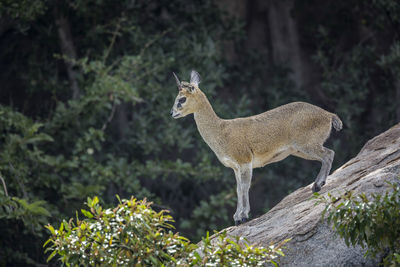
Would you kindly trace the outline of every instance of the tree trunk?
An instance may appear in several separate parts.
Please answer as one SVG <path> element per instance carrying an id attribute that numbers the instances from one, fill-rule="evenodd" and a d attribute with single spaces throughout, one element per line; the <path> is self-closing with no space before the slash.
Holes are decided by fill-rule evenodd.
<path id="1" fill-rule="evenodd" d="M 397 77 L 395 80 L 395 84 L 396 96 L 395 103 L 397 103 L 396 108 L 396 118 L 397 122 L 400 122 L 400 77 Z"/>
<path id="2" fill-rule="evenodd" d="M 303 64 L 301 57 L 301 51 L 297 29 L 297 26 L 295 21 L 291 14 L 291 10 L 293 9 L 293 0 L 269 0 L 268 12 L 271 40 L 272 58 L 276 64 L 285 65 L 289 66 L 293 72 L 291 76 L 292 79 L 296 84 L 298 88 L 304 85 Z"/>
<path id="3" fill-rule="evenodd" d="M 80 95 L 80 91 L 78 83 L 78 72 L 74 69 L 74 65 L 73 61 L 77 59 L 77 55 L 75 47 L 73 42 L 72 37 L 70 26 L 68 19 L 63 15 L 56 12 L 56 23 L 57 27 L 60 46 L 63 56 L 67 58 L 64 59 L 67 69 L 68 76 L 71 86 L 72 94 L 72 98 L 75 99 L 79 98 Z"/>
<path id="4" fill-rule="evenodd" d="M 244 20 L 246 19 L 247 7 L 247 0 L 217 0 L 216 3 L 219 7 L 220 8 L 225 11 L 231 16 L 240 19 Z M 223 50 L 224 56 L 230 63 L 234 63 L 238 58 L 238 56 L 239 56 L 235 50 L 234 43 L 234 42 L 230 40 L 226 40 L 224 41 L 223 42 Z"/>
<path id="5" fill-rule="evenodd" d="M 309 62 L 304 59 L 300 45 L 296 20 L 291 14 L 294 4 L 294 0 L 235 0 L 231 1 L 223 0 L 218 0 L 217 4 L 231 15 L 242 19 L 246 21 L 246 29 L 248 37 L 245 44 L 247 50 L 252 50 L 261 55 L 269 57 L 270 61 L 277 65 L 286 66 L 292 70 L 291 78 L 295 83 L 298 88 L 308 85 L 311 79 L 316 78 L 310 76 L 312 73 Z M 229 44 L 225 46 L 225 55 L 229 61 L 233 61 L 241 54 L 236 54 Z"/>

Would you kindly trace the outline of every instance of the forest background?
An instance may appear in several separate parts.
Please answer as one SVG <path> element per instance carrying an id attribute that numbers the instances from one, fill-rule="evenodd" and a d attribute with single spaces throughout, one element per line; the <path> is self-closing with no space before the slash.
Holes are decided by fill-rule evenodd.
<path id="1" fill-rule="evenodd" d="M 326 145 L 336 151 L 333 170 L 355 155 L 368 139 L 385 130 L 400 120 L 400 3 L 395 0 L 349 0 L 345 1 L 289 0 L 207 0 L 203 1 L 165 0 L 156 1 L 140 0 L 111 1 L 107 0 L 0 0 L 0 160 L 0 266 L 40 265 L 46 263 L 42 245 L 49 236 L 43 226 L 48 223 L 57 224 L 62 220 L 75 216 L 75 211 L 81 209 L 87 197 L 99 196 L 103 205 L 111 207 L 117 203 L 116 194 L 123 198 L 146 198 L 154 203 L 153 208 L 171 210 L 177 231 L 195 241 L 207 232 L 231 225 L 236 202 L 234 174 L 221 165 L 199 135 L 192 116 L 175 121 L 168 114 L 178 90 L 171 72 L 175 71 L 182 80 L 188 80 L 191 69 L 197 70 L 203 78 L 200 88 L 205 92 L 218 115 L 227 118 L 252 115 L 292 101 L 306 101 L 338 114 L 344 124 L 343 132 L 333 134 Z M 254 171 L 250 198 L 253 218 L 263 214 L 289 193 L 312 182 L 319 170 L 320 164 L 292 157 L 285 160 Z"/>

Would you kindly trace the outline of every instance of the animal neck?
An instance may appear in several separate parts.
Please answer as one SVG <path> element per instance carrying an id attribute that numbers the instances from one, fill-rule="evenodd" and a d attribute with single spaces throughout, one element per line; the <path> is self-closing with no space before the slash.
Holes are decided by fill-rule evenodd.
<path id="1" fill-rule="evenodd" d="M 202 124 L 214 124 L 220 120 L 221 120 L 216 114 L 213 109 L 205 94 L 201 93 L 198 100 L 199 108 L 194 114 L 194 118 L 196 122 L 197 125 Z"/>
<path id="2" fill-rule="evenodd" d="M 194 118 L 198 129 L 201 135 L 206 142 L 210 145 L 211 139 L 215 138 L 218 133 L 220 129 L 220 123 L 222 120 L 217 116 L 207 98 L 204 93 L 201 93 L 198 100 L 199 102 L 199 108 L 194 114 Z"/>

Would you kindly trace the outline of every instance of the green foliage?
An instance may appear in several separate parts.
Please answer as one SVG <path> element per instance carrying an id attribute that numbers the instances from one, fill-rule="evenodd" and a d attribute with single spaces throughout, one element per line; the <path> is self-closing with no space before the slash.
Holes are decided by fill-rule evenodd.
<path id="1" fill-rule="evenodd" d="M 87 205 L 89 210 L 81 209 L 82 214 L 87 218 L 83 220 L 76 219 L 62 222 L 59 229 L 55 230 L 50 224 L 45 227 L 51 232 L 52 236 L 47 242 L 52 245 L 47 249 L 53 251 L 48 258 L 49 260 L 59 253 L 61 262 L 74 266 L 78 265 L 91 266 L 133 266 L 137 264 L 146 266 L 159 265 L 166 261 L 176 262 L 176 258 L 186 246 L 186 239 L 171 231 L 172 227 L 172 217 L 168 215 L 164 211 L 156 212 L 149 208 L 151 203 L 144 201 L 137 201 L 136 199 L 124 200 L 114 209 L 103 209 L 99 204 L 99 199 L 96 197 L 88 198 Z"/>
<path id="2" fill-rule="evenodd" d="M 0 216 L 1 228 L 7 230 L 2 232 L 0 235 L 0 245 L 2 248 L 0 262 L 1 265 L 7 265 L 7 262 L 22 262 L 26 264 L 34 264 L 35 260 L 24 250 L 15 250 L 11 244 L 15 244 L 21 247 L 32 243 L 43 238 L 43 225 L 47 223 L 50 217 L 49 206 L 45 201 L 41 200 L 30 202 L 23 198 L 11 197 L 5 194 L 4 190 L 0 190 Z M 20 239 L 16 243 L 15 235 L 17 232 Z M 11 228 L 15 232 L 10 232 Z"/>
<path id="3" fill-rule="evenodd" d="M 13 19 L 19 19 L 23 21 L 30 21 L 34 20 L 38 16 L 43 14 L 46 10 L 46 4 L 47 0 L 0 0 L 0 14 L 2 17 L 7 16 L 11 17 Z"/>
<path id="4" fill-rule="evenodd" d="M 344 240 L 347 246 L 353 245 L 359 245 L 364 248 L 368 247 L 367 254 L 375 257 L 379 254 L 384 255 L 383 262 L 385 266 L 398 266 L 400 263 L 399 259 L 400 247 L 400 189 L 399 184 L 391 184 L 391 190 L 386 191 L 384 195 L 376 194 L 372 194 L 369 196 L 363 193 L 355 196 L 351 191 L 338 197 L 328 195 L 328 198 L 320 197 L 319 199 L 326 204 L 323 215 L 336 231 Z"/>
<path id="5" fill-rule="evenodd" d="M 158 7 L 145 1 L 126 2 L 100 1 L 62 1 L 58 3 L 71 16 L 67 16 L 80 58 L 73 59 L 60 55 L 59 42 L 54 24 L 54 5 L 43 8 L 39 4 L 30 6 L 23 1 L 1 6 L 1 10 L 16 19 L 22 25 L 27 25 L 24 38 L 30 38 L 28 52 L 19 59 L 18 40 L 1 52 L 1 56 L 14 55 L 7 74 L 19 77 L 7 84 L 14 89 L 0 91 L 1 99 L 14 99 L 12 104 L 0 104 L 0 169 L 10 196 L 4 199 L 2 207 L 0 242 L 0 265 L 12 265 L 37 264 L 43 260 L 38 242 L 44 233 L 37 229 L 37 223 L 56 222 L 72 215 L 72 211 L 81 208 L 82 201 L 88 196 L 100 195 L 110 203 L 115 193 L 150 198 L 160 206 L 169 208 L 175 213 L 179 226 L 180 220 L 189 222 L 185 230 L 189 233 L 196 229 L 198 237 L 210 228 L 206 223 L 194 224 L 188 220 L 199 199 L 206 203 L 209 196 L 224 191 L 234 190 L 234 181 L 230 173 L 214 163 L 215 158 L 198 136 L 194 125 L 184 121 L 178 123 L 172 120 L 168 114 L 177 90 L 170 72 L 175 71 L 185 80 L 193 67 L 204 74 L 207 94 L 214 95 L 216 87 L 223 83 L 223 71 L 219 40 L 230 34 L 221 18 L 220 12 L 211 1 L 184 4 L 179 0 L 162 4 L 168 18 L 158 19 Z M 62 66 L 64 61 L 70 62 L 76 71 L 80 94 L 79 98 L 71 99 L 71 91 Z M 219 199 L 223 214 L 208 214 L 201 219 L 215 221 L 218 226 L 229 224 L 228 209 L 234 205 L 234 196 L 229 201 Z M 30 203 L 38 203 L 48 214 L 31 213 L 16 199 Z M 19 215 L 9 207 L 12 203 L 31 216 Z M 12 233 L 22 238 L 18 244 L 11 240 Z M 12 15 L 19 10 L 30 19 Z M 14 92 L 22 92 L 26 97 L 14 98 Z M 151 16 L 156 23 L 147 23 Z M 9 256 L 19 254 L 18 259 Z M 184 200 L 188 205 L 179 205 Z M 193 194 L 194 188 L 201 189 Z M 26 231 L 25 227 L 36 231 Z"/>
<path id="6" fill-rule="evenodd" d="M 285 256 L 281 248 L 290 239 L 282 241 L 278 246 L 272 245 L 266 248 L 262 247 L 257 247 L 248 245 L 247 241 L 239 237 L 237 237 L 233 240 L 227 237 L 226 232 L 221 232 L 213 241 L 208 234 L 202 240 L 200 246 L 189 255 L 189 259 L 184 259 L 183 262 L 188 262 L 187 266 L 238 266 L 267 266 L 271 265 L 278 266 L 278 262 L 275 260 L 280 256 Z"/>
<path id="7" fill-rule="evenodd" d="M 22 221 L 27 232 L 31 232 L 40 236 L 42 229 L 42 225 L 48 221 L 48 217 L 50 216 L 50 212 L 46 208 L 46 202 L 41 200 L 28 203 L 25 199 L 21 199 L 16 197 L 11 197 L 7 196 L 2 192 L 0 195 L 0 219 L 8 219 L 12 221 Z"/>
<path id="8" fill-rule="evenodd" d="M 72 218 L 68 221 L 64 220 L 57 230 L 50 224 L 45 227 L 50 231 L 51 236 L 45 243 L 46 251 L 52 253 L 48 256 L 48 261 L 57 255 L 59 260 L 68 266 L 214 266 L 262 266 L 266 263 L 271 263 L 277 266 L 275 260 L 277 256 L 284 256 L 281 249 L 282 243 L 276 247 L 261 248 L 250 246 L 246 244 L 239 245 L 239 237 L 234 241 L 226 236 L 226 233 L 221 233 L 215 242 L 207 235 L 203 240 L 201 245 L 190 244 L 189 240 L 173 232 L 172 217 L 164 210 L 156 212 L 150 208 L 151 203 L 145 200 L 139 201 L 134 198 L 120 201 L 116 208 L 104 209 L 99 203 L 99 199 L 95 197 L 87 200 L 88 210 L 81 209 L 82 214 L 87 218 L 80 220 L 77 215 L 76 222 Z"/>

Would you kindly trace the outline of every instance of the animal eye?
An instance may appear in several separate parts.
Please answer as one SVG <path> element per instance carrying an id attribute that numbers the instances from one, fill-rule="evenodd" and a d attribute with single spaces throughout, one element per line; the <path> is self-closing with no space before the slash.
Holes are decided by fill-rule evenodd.
<path id="1" fill-rule="evenodd" d="M 183 97 L 179 99 L 178 102 L 182 104 L 183 103 L 186 101 L 186 97 Z"/>

